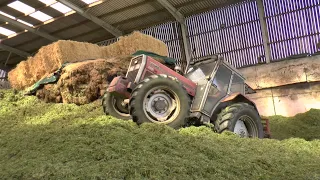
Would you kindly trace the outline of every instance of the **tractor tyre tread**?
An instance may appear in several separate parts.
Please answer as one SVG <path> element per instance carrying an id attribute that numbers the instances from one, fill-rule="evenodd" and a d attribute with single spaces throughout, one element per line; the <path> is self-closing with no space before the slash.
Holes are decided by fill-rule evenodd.
<path id="1" fill-rule="evenodd" d="M 178 94 L 182 94 L 183 99 L 181 101 L 181 97 L 179 97 L 181 102 L 180 104 L 186 108 L 179 108 L 182 113 L 181 118 L 170 123 L 166 125 L 168 125 L 173 128 L 176 129 L 180 128 L 186 125 L 186 120 L 189 115 L 191 103 L 191 100 L 187 92 L 183 86 L 182 83 L 177 80 L 177 78 L 170 76 L 162 74 L 160 75 L 152 75 L 140 82 L 136 87 L 131 94 L 131 97 L 129 102 L 130 106 L 129 112 L 130 112 L 133 121 L 140 125 L 140 124 L 148 122 L 146 119 L 140 118 L 145 116 L 143 111 L 142 108 L 137 108 L 138 103 L 142 101 L 143 103 L 143 98 L 142 100 L 140 91 L 146 91 L 144 90 L 146 86 L 146 85 L 150 83 L 152 80 L 154 84 L 158 83 L 155 81 L 161 81 L 165 79 L 166 81 L 171 82 L 168 80 L 171 80 L 175 82 L 181 89 Z"/>
<path id="2" fill-rule="evenodd" d="M 111 94 L 108 92 L 106 92 L 103 97 L 102 100 L 103 112 L 104 110 L 105 115 L 109 115 L 119 119 L 126 120 L 128 120 L 132 118 L 129 116 L 124 116 L 120 114 L 116 111 L 112 101 L 112 94 Z"/>
<path id="3" fill-rule="evenodd" d="M 255 108 L 247 103 L 235 103 L 225 108 L 219 113 L 215 122 L 214 123 L 214 128 L 216 132 L 221 133 L 225 131 L 232 131 L 234 127 L 232 127 L 232 123 L 234 125 L 237 120 L 236 118 L 238 118 L 239 114 L 243 111 L 247 111 L 254 116 L 256 117 L 255 122 L 258 127 L 258 138 L 263 138 L 264 134 L 263 129 L 261 122 L 260 117 Z"/>

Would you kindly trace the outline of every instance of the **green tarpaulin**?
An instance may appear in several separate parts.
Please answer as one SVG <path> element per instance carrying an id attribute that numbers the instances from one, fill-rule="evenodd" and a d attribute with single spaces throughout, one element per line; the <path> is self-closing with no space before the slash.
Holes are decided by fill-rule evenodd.
<path id="1" fill-rule="evenodd" d="M 28 89 L 26 93 L 24 94 L 28 95 L 31 95 L 35 93 L 36 93 L 36 91 L 44 85 L 52 83 L 56 83 L 59 79 L 63 68 L 69 64 L 70 63 L 64 63 L 58 70 L 54 72 L 52 76 L 48 77 L 45 78 L 37 82 L 32 86 L 29 88 Z"/>
<path id="2" fill-rule="evenodd" d="M 168 57 L 159 55 L 151 52 L 139 50 L 140 51 L 138 51 L 132 55 L 135 56 L 141 55 L 143 54 L 151 57 L 163 59 L 164 60 L 166 64 L 171 65 L 175 65 L 176 61 L 175 59 Z"/>

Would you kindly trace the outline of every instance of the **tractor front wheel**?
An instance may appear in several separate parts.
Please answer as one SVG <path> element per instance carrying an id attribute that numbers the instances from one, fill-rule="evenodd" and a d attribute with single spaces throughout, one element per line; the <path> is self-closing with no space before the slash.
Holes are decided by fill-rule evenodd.
<path id="1" fill-rule="evenodd" d="M 131 119 L 131 117 L 129 113 L 128 103 L 125 103 L 125 99 L 121 98 L 122 97 L 117 97 L 112 94 L 108 92 L 106 92 L 103 97 L 102 101 L 103 109 L 106 115 L 109 115 L 118 118 L 118 119 L 127 120 Z"/>
<path id="2" fill-rule="evenodd" d="M 190 108 L 190 98 L 183 86 L 176 78 L 165 75 L 152 75 L 140 83 L 134 90 L 131 95 L 130 104 L 130 113 L 133 120 L 138 124 L 147 123 L 151 123 L 164 124 L 176 129 L 180 128 L 186 124 L 186 120 L 189 114 Z"/>
<path id="3" fill-rule="evenodd" d="M 229 106 L 222 110 L 217 119 L 214 123 L 214 127 L 217 132 L 221 133 L 225 131 L 230 131 L 244 138 L 263 138 L 264 136 L 263 125 L 262 127 L 261 119 L 256 109 L 252 106 L 246 103 L 237 103 Z"/>

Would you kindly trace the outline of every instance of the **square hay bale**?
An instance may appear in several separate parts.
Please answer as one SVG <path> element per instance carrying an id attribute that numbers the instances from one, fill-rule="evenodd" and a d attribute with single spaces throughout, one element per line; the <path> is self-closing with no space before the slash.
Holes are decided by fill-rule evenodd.
<path id="1" fill-rule="evenodd" d="M 124 55 L 130 55 L 134 53 L 139 50 L 142 50 L 151 52 L 164 56 L 168 56 L 168 49 L 165 43 L 151 36 L 150 36 L 136 31 L 131 34 L 127 36 L 123 36 L 118 39 L 120 40 L 108 46 L 102 47 L 102 53 L 103 51 L 104 58 L 108 58 L 113 57 Z"/>
<path id="2" fill-rule="evenodd" d="M 13 88 L 18 89 L 23 89 L 32 85 L 36 82 L 40 80 L 53 72 L 59 68 L 63 63 L 68 62 L 72 62 L 84 60 L 89 59 L 95 59 L 103 57 L 100 47 L 98 45 L 94 44 L 79 42 L 67 40 L 61 40 L 46 46 L 42 47 L 34 57 L 30 57 L 25 61 L 20 62 L 17 67 L 9 73 L 9 80 Z"/>
<path id="3" fill-rule="evenodd" d="M 67 40 L 61 40 L 49 45 L 44 47 L 40 49 L 33 59 L 32 65 L 34 70 L 36 67 L 34 78 L 40 80 L 44 76 L 51 73 L 59 68 L 63 63 L 68 62 L 73 62 L 90 59 L 96 59 L 102 57 L 102 53 L 98 45 L 89 43 L 79 42 Z"/>
<path id="4" fill-rule="evenodd" d="M 31 77 L 32 79 L 32 75 L 30 72 L 30 59 L 32 59 L 30 56 L 27 61 L 23 61 L 19 63 L 15 69 L 11 70 L 8 74 L 8 79 L 12 87 L 18 89 L 22 89 L 28 85 L 29 85 L 30 81 Z"/>

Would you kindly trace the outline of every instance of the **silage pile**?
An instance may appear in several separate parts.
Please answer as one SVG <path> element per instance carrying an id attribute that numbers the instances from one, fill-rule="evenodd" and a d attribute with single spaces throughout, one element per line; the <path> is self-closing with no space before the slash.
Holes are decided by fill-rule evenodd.
<path id="1" fill-rule="evenodd" d="M 161 41 L 150 36 L 134 31 L 131 35 L 120 37 L 119 41 L 108 46 L 101 47 L 97 45 L 88 43 L 61 40 L 46 46 L 42 47 L 34 57 L 29 57 L 26 61 L 22 61 L 18 66 L 7 75 L 13 89 L 23 90 L 31 86 L 35 83 L 44 78 L 49 76 L 66 62 L 72 63 L 76 63 L 65 68 L 62 73 L 61 78 L 57 84 L 46 85 L 36 93 L 38 97 L 48 102 L 61 102 L 68 103 L 85 104 L 97 99 L 104 91 L 107 84 L 107 78 L 115 75 L 118 73 L 125 73 L 131 58 L 131 55 L 140 50 L 151 52 L 164 56 L 168 56 L 167 46 Z"/>
<path id="2" fill-rule="evenodd" d="M 30 57 L 25 61 L 20 62 L 15 69 L 9 72 L 8 77 L 12 88 L 22 90 L 32 85 L 41 79 L 52 73 L 60 67 L 64 62 L 75 62 L 90 59 L 97 59 L 101 58 L 106 59 L 121 56 L 127 56 L 132 54 L 139 50 L 149 51 L 164 56 L 168 56 L 167 46 L 163 42 L 152 37 L 138 32 L 134 32 L 127 36 L 120 37 L 118 42 L 115 43 L 108 46 L 100 47 L 94 44 L 65 40 L 61 40 L 46 46 L 42 47 L 34 57 Z"/>
<path id="3" fill-rule="evenodd" d="M 45 85 L 43 89 L 38 90 L 36 94 L 38 98 L 45 100 L 45 102 L 66 103 L 73 103 L 79 105 L 87 104 L 96 100 L 103 95 L 110 80 L 114 77 L 118 75 L 125 75 L 126 69 L 131 58 L 131 56 L 123 56 L 121 57 L 105 59 L 99 59 L 76 63 L 67 66 L 63 69 L 62 74 L 59 80 L 56 84 L 51 84 Z"/>
<path id="4" fill-rule="evenodd" d="M 316 120 L 320 121 L 320 110 L 313 110 L 296 117 L 296 121 L 302 121 L 303 126 L 299 127 L 304 133 L 286 136 L 280 138 L 291 138 L 282 141 L 271 139 L 258 140 L 237 138 L 229 133 L 217 134 L 207 127 L 190 127 L 176 131 L 166 126 L 147 123 L 139 126 L 132 121 L 123 121 L 104 115 L 100 101 L 81 106 L 77 106 L 73 104 L 58 104 L 44 103 L 36 98 L 23 96 L 20 92 L 0 90 L 0 175 L 1 179 L 119 179 L 220 179 L 237 180 L 242 179 L 257 180 L 281 179 L 304 180 L 318 180 L 320 176 L 319 166 L 320 162 L 320 142 L 319 138 L 320 124 L 314 124 Z M 297 130 L 292 128 L 291 119 L 285 118 L 286 124 L 280 123 L 278 130 L 272 124 L 271 130 L 276 135 L 276 130 L 288 132 Z M 311 129 L 314 136 L 312 141 L 307 141 L 303 139 Z"/>

